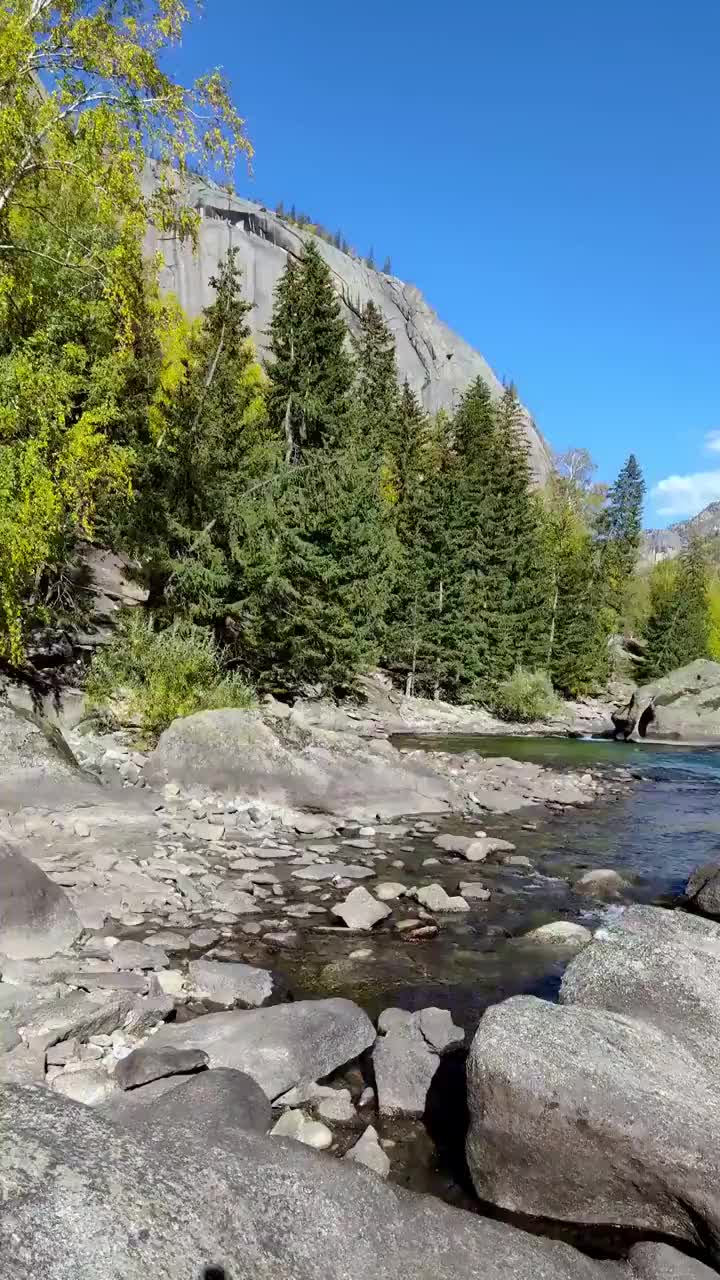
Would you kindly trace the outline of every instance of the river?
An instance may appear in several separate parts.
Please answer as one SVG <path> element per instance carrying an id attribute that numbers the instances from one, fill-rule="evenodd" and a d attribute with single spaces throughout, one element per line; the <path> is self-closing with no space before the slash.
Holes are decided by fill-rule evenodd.
<path id="1" fill-rule="evenodd" d="M 394 929 L 379 929 L 366 941 L 316 936 L 301 965 L 307 992 L 344 994 L 359 1000 L 375 1015 L 390 1004 L 417 1009 L 433 1003 L 450 1008 L 457 1021 L 471 1031 L 486 1005 L 523 991 L 554 998 L 567 959 L 551 947 L 524 944 L 522 935 L 541 924 L 561 918 L 595 927 L 621 910 L 622 904 L 600 904 L 573 892 L 572 883 L 584 869 L 613 867 L 632 882 L 624 900 L 667 904 L 681 892 L 692 868 L 720 853 L 720 749 L 549 738 L 475 736 L 432 738 L 409 736 L 395 741 L 397 746 L 510 757 L 561 770 L 593 767 L 612 774 L 620 766 L 632 770 L 635 780 L 584 809 L 556 813 L 537 808 L 481 820 L 484 831 L 510 839 L 532 867 L 469 864 L 439 855 L 430 835 L 411 831 L 402 843 L 377 841 L 389 861 L 378 865 L 378 877 L 416 884 L 436 881 L 455 894 L 460 880 L 480 880 L 492 892 L 489 902 L 475 904 L 467 915 L 442 917 L 439 938 L 421 945 L 405 942 Z M 439 824 L 443 830 L 468 833 L 467 823 L 452 819 Z M 391 865 L 401 850 L 402 871 Z M 440 858 L 436 865 L 424 865 L 431 857 Z"/>

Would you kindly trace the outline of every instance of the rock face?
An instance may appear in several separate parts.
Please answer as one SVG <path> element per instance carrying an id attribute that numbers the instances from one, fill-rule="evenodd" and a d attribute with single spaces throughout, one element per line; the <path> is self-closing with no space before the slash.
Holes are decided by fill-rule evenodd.
<path id="1" fill-rule="evenodd" d="M 91 1280 L 122 1276 L 124 1280 L 173 1280 L 224 1273 L 230 1280 L 255 1280 L 262 1275 L 284 1280 L 352 1280 L 361 1275 L 403 1280 L 412 1275 L 449 1280 L 603 1280 L 627 1274 L 622 1267 L 594 1263 L 564 1244 L 539 1238 L 386 1185 L 380 1178 L 348 1161 L 331 1161 L 290 1142 L 249 1133 L 237 1133 L 233 1152 L 168 1132 L 163 1143 L 113 1126 L 93 1112 L 41 1089 L 0 1087 L 0 1185 L 3 1207 L 0 1217 L 0 1255 L 7 1280 L 67 1280 L 68 1276 Z"/>
<path id="2" fill-rule="evenodd" d="M 194 1048 L 207 1052 L 211 1067 L 227 1067 L 245 1072 L 255 1079 L 270 1099 L 275 1099 L 297 1084 L 322 1078 L 338 1067 L 354 1059 L 373 1044 L 376 1032 L 366 1014 L 352 1002 L 340 998 L 312 1001 L 302 1001 L 259 1010 L 212 1014 L 191 1021 L 162 1028 L 153 1038 L 153 1047 Z"/>
<path id="3" fill-rule="evenodd" d="M 704 659 L 699 659 L 653 683 L 636 690 L 627 708 L 623 712 L 612 715 L 617 735 L 632 740 L 642 739 L 720 740 L 720 664 Z"/>
<path id="4" fill-rule="evenodd" d="M 577 1224 L 611 1225 L 663 1234 L 720 1257 L 720 1198 L 716 1192 L 720 1169 L 720 1104 L 717 1097 L 717 1043 L 720 1026 L 720 925 L 681 913 L 636 905 L 626 911 L 618 923 L 600 932 L 570 965 L 563 980 L 559 1007 L 527 996 L 513 999 L 486 1012 L 473 1042 L 468 1063 L 468 1098 L 471 1120 L 467 1144 L 468 1162 L 478 1194 L 506 1209 Z"/>
<path id="5" fill-rule="evenodd" d="M 272 310 L 274 289 L 289 259 L 301 256 L 305 242 L 312 238 L 330 267 L 341 301 L 344 318 L 352 334 L 358 334 L 360 314 L 370 300 L 380 309 L 395 338 L 400 378 L 407 379 L 430 412 L 454 407 L 458 394 L 480 375 L 496 397 L 502 393 L 502 385 L 483 357 L 449 329 L 430 308 L 416 287 L 373 269 L 322 240 L 288 223 L 263 207 L 198 181 L 192 188 L 191 200 L 202 214 L 197 251 L 151 229 L 148 246 L 152 252 L 160 252 L 165 264 L 161 277 L 163 287 L 173 292 L 191 315 L 197 315 L 212 298 L 209 280 L 230 248 L 236 248 L 243 273 L 244 292 L 253 309 L 248 316 L 260 353 L 264 354 Z M 551 465 L 548 447 L 527 413 L 524 424 L 533 471 L 541 484 L 549 477 Z"/>
<path id="6" fill-rule="evenodd" d="M 0 953 L 16 959 L 48 957 L 69 947 L 81 931 L 81 925 L 66 895 L 42 870 L 0 839 Z"/>

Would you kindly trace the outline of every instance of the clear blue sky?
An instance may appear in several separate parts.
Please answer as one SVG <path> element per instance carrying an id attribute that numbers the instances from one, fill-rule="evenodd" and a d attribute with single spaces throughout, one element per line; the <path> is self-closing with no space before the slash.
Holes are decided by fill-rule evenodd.
<path id="1" fill-rule="evenodd" d="M 360 251 L 391 256 L 394 273 L 417 284 L 445 321 L 483 352 L 500 375 L 514 380 L 552 446 L 585 445 L 599 463 L 599 478 L 611 480 L 631 449 L 637 453 L 650 487 L 666 482 L 647 502 L 646 523 L 667 523 L 720 496 L 720 409 L 720 8 L 715 0 L 604 0 L 603 5 L 566 0 L 448 0 L 364 0 L 362 6 L 315 0 L 254 5 L 232 0 L 206 0 L 206 17 L 191 28 L 179 61 L 183 74 L 223 65 L 256 148 L 253 179 L 238 175 L 241 192 L 271 204 L 282 198 L 344 233 Z"/>

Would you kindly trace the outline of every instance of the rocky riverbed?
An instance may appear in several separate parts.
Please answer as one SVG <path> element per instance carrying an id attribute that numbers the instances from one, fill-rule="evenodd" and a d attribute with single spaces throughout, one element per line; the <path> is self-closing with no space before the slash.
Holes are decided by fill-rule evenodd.
<path id="1" fill-rule="evenodd" d="M 508 1117 L 524 1105 L 512 1096 L 485 1129 L 497 1065 L 514 1059 L 520 1048 L 496 1051 L 488 1013 L 472 1043 L 468 1167 L 460 1159 L 465 1123 L 464 1057 L 483 1008 L 515 992 L 555 990 L 569 961 L 562 999 L 570 1004 L 571 975 L 600 945 L 608 910 L 639 892 L 615 866 L 561 866 L 550 834 L 603 804 L 617 804 L 636 782 L 627 768 L 560 771 L 507 759 L 397 749 L 374 727 L 321 723 L 302 706 L 297 715 L 216 712 L 177 722 L 152 752 L 138 751 L 126 734 L 104 734 L 88 722 L 68 733 L 71 754 L 9 708 L 0 709 L 0 1108 L 5 1110 L 0 1168 L 0 1240 L 8 1240 L 0 1275 L 21 1275 L 34 1248 L 39 1276 L 184 1275 L 303 1277 L 414 1274 L 506 1276 L 701 1276 L 670 1249 L 629 1254 L 630 1235 L 599 1247 L 618 1261 L 597 1262 L 569 1247 L 478 1216 L 479 1204 L 575 1226 L 600 1219 L 666 1236 L 711 1258 L 706 1226 L 681 1231 L 677 1214 L 582 1214 L 571 1198 L 564 1215 L 550 1193 L 542 1203 L 523 1189 L 524 1156 Z M 473 1214 L 381 1189 L 387 1176 L 393 1184 L 430 1188 Z M 624 914 L 631 930 L 660 930 L 655 918 L 692 919 L 649 907 L 655 916 Z M 701 956 L 713 951 L 717 926 L 706 922 L 690 941 Z M 63 1252 L 33 1243 L 42 1220 L 50 1242 L 63 1219 Z M 502 1179 L 488 1154 L 509 1146 Z M 138 1199 L 137 1176 L 153 1181 L 149 1204 Z M 577 1053 L 578 1090 L 594 1059 Z M 523 995 L 513 1035 L 525 1043 Z M 182 1242 L 169 1244 L 169 1224 L 180 1220 Z M 617 1016 L 645 1016 L 637 998 Z M 108 1231 L 118 1243 L 111 1267 L 104 1242 Z M 511 1021 L 512 998 L 491 1014 Z M 685 1219 L 703 1213 L 699 1190 Z M 322 1245 L 312 1204 L 322 1205 Z M 612 1012 L 610 977 L 601 998 Z"/>

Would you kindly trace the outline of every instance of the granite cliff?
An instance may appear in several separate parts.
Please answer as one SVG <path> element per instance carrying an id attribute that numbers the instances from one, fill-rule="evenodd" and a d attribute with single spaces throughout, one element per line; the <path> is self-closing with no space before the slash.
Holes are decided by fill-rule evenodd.
<path id="1" fill-rule="evenodd" d="M 191 202 L 201 217 L 196 253 L 190 245 L 150 228 L 149 249 L 160 252 L 164 263 L 160 278 L 164 288 L 175 293 L 188 313 L 196 315 L 210 299 L 209 279 L 230 247 L 236 248 L 244 276 L 247 297 L 253 305 L 251 323 L 260 354 L 266 350 L 266 335 L 271 315 L 274 289 L 289 256 L 298 256 L 310 234 L 265 208 L 208 183 L 197 181 L 191 187 Z M 407 378 L 430 412 L 452 407 L 469 383 L 480 374 L 498 396 L 502 390 L 501 383 L 483 357 L 439 319 L 415 286 L 373 269 L 317 237 L 317 243 L 334 276 L 350 332 L 358 332 L 360 312 L 371 299 L 382 312 L 395 336 L 400 377 Z M 532 468 L 537 481 L 542 484 L 550 473 L 551 461 L 548 446 L 527 412 L 525 426 Z"/>

